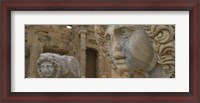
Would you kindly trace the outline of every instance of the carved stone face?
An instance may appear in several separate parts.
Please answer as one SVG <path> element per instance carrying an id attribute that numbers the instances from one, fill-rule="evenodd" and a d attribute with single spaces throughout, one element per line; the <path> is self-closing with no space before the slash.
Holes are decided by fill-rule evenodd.
<path id="1" fill-rule="evenodd" d="M 44 62 L 39 66 L 38 71 L 43 77 L 50 77 L 52 75 L 55 68 L 52 63 L 48 62 Z"/>
<path id="2" fill-rule="evenodd" d="M 150 62 L 151 63 L 153 56 L 153 49 L 148 37 L 145 32 L 142 26 L 136 26 L 130 25 L 132 26 L 122 25 L 111 25 L 113 26 L 109 26 L 106 31 L 106 36 L 109 38 L 107 44 L 110 57 L 114 60 L 114 64 L 116 65 L 118 70 L 124 70 L 122 71 L 131 70 L 135 70 L 140 69 L 144 70 L 149 67 Z"/>

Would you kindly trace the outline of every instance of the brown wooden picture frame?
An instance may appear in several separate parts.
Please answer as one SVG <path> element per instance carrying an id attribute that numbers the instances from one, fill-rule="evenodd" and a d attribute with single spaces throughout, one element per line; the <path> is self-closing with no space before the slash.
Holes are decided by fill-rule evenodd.
<path id="1" fill-rule="evenodd" d="M 180 103 L 200 103 L 200 81 L 199 58 L 199 27 L 200 29 L 199 20 L 199 4 L 200 6 L 199 0 L 114 0 L 77 0 L 2 0 L 1 3 L 1 13 L 0 44 L 1 48 L 0 53 L 1 60 L 0 65 L 0 102 L 6 103 L 9 102 L 20 102 L 18 103 L 27 102 L 62 102 L 76 103 L 79 102 L 81 103 L 86 102 L 93 102 L 91 103 L 99 102 L 103 103 L 107 102 L 132 103 L 169 103 L 173 102 Z M 118 93 L 110 92 L 48 92 L 11 92 L 11 55 L 11 35 L 11 11 L 189 11 L 189 59 L 189 92 L 127 92 L 116 92 Z"/>

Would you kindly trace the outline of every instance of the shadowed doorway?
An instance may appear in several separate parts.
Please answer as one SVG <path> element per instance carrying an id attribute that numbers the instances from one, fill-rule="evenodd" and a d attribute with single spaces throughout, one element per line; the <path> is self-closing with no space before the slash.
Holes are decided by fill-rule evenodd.
<path id="1" fill-rule="evenodd" d="M 97 66 L 97 62 L 96 64 L 97 58 L 97 51 L 96 50 L 91 48 L 87 48 L 86 53 L 86 78 L 96 78 L 97 76 L 96 72 Z"/>

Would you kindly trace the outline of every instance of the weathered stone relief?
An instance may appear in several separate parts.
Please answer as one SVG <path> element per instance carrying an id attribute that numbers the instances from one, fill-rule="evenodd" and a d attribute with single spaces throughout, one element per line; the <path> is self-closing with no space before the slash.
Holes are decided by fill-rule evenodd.
<path id="1" fill-rule="evenodd" d="M 143 78 L 174 78 L 175 76 L 175 29 L 174 31 L 175 26 L 171 25 L 116 25 L 102 26 L 98 25 L 96 26 L 95 27 L 95 34 L 97 41 L 97 42 L 100 46 L 100 50 L 102 51 L 104 56 L 115 72 L 119 74 L 120 77 Z"/>
<path id="2" fill-rule="evenodd" d="M 97 45 L 95 44 L 97 44 L 96 40 L 90 39 L 87 41 L 91 44 Z"/>
<path id="3" fill-rule="evenodd" d="M 37 61 L 38 66 L 38 70 L 37 70 L 39 74 L 39 77 L 44 78 L 80 78 L 81 76 L 81 68 L 79 63 L 74 57 L 70 56 L 62 55 L 64 56 L 58 55 L 60 54 L 48 53 L 42 53 Z"/>
<path id="4" fill-rule="evenodd" d="M 38 66 L 37 61 L 43 53 L 47 53 L 56 54 L 58 58 L 63 57 L 60 55 L 65 55 L 72 56 L 78 60 L 80 64 L 81 71 L 80 76 L 84 78 L 86 73 L 86 57 L 89 55 L 86 55 L 86 50 L 89 48 L 95 49 L 97 53 L 96 64 L 96 74 L 98 78 L 163 78 L 175 78 L 175 25 L 73 25 L 71 29 L 67 29 L 65 25 L 27 25 L 25 32 L 25 63 L 26 71 L 25 77 L 32 78 L 43 77 L 60 78 L 68 77 L 61 74 L 62 76 L 51 75 L 51 71 L 46 73 L 52 76 L 44 75 L 38 71 Z M 53 72 L 57 71 L 51 62 L 45 62 L 40 66 L 52 66 L 48 69 Z M 44 73 L 47 69 L 43 69 Z"/>
<path id="5" fill-rule="evenodd" d="M 68 55 L 75 56 L 78 54 L 73 54 L 75 53 L 70 51 L 73 50 L 74 52 L 73 48 L 78 48 L 73 44 L 74 42 L 74 36 L 76 35 L 72 35 L 72 31 L 71 30 L 66 28 L 66 25 L 26 25 L 25 28 L 25 58 L 26 62 L 25 64 L 26 72 L 25 77 L 31 78 L 35 78 L 38 77 L 37 68 L 37 60 L 39 57 L 41 53 L 49 52 L 64 55 Z"/>

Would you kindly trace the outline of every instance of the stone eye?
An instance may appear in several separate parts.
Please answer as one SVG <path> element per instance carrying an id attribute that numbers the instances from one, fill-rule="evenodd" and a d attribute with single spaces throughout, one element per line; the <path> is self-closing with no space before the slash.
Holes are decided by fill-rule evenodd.
<path id="1" fill-rule="evenodd" d="M 121 29 L 121 33 L 122 37 L 126 38 L 130 36 L 132 32 L 132 31 L 128 29 Z"/>

